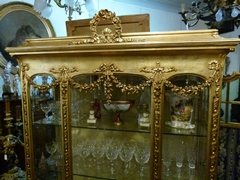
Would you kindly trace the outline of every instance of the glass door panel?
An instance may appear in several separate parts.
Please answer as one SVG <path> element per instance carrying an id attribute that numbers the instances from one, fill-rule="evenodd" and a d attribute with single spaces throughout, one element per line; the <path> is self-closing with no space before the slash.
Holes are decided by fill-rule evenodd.
<path id="1" fill-rule="evenodd" d="M 30 86 L 31 99 L 32 115 L 32 122 L 34 151 L 35 165 L 36 175 L 38 179 L 60 179 L 63 165 L 63 154 L 61 140 L 61 116 L 60 109 L 59 92 L 59 88 L 51 86 L 55 80 L 53 76 L 46 74 L 40 74 L 33 77 Z"/>
<path id="2" fill-rule="evenodd" d="M 182 87 L 184 93 L 176 93 L 174 89 L 166 88 L 165 91 L 163 123 L 163 133 L 162 166 L 162 179 L 185 179 L 187 180 L 192 179 L 196 180 L 205 179 L 204 176 L 206 169 L 206 163 L 207 137 L 208 115 L 208 90 L 207 88 L 197 93 L 188 94 L 186 90 L 196 87 L 205 81 L 199 77 L 186 75 L 173 78 L 169 80 L 175 85 L 175 88 L 181 89 Z"/>
<path id="3" fill-rule="evenodd" d="M 73 169 L 74 179 L 130 179 L 141 179 L 139 178 L 150 179 L 150 132 L 151 113 L 150 108 L 151 102 L 150 89 L 146 89 L 137 93 L 128 94 L 121 92 L 121 88 L 116 86 L 116 82 L 133 86 L 138 85 L 146 80 L 139 76 L 122 75 L 114 76 L 114 82 L 109 82 L 107 86 L 106 81 L 97 76 L 89 75 L 75 76 L 74 83 L 71 87 L 71 101 L 72 143 Z M 81 87 L 89 87 L 89 84 L 92 84 L 93 89 L 82 90 Z M 146 123 L 144 126 L 139 122 Z M 143 120 L 143 111 L 145 119 Z"/>

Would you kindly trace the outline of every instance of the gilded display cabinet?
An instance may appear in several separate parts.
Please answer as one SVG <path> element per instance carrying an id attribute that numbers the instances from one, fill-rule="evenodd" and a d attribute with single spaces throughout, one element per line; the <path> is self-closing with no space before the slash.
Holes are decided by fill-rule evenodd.
<path id="1" fill-rule="evenodd" d="M 18 60 L 22 84 L 22 103 L 25 145 L 26 171 L 28 179 L 62 179 L 66 180 L 95 179 L 189 179 L 200 180 L 205 179 L 214 180 L 217 176 L 220 104 L 221 100 L 222 74 L 226 55 L 239 43 L 239 39 L 226 39 L 219 36 L 216 30 L 166 32 L 150 33 L 134 33 L 122 34 L 121 24 L 115 14 L 106 10 L 101 10 L 90 23 L 89 36 L 56 38 L 36 39 L 27 40 L 23 46 L 7 48 L 8 52 Z M 101 32 L 97 32 L 97 23 L 107 17 L 113 22 L 115 29 L 105 29 Z"/>

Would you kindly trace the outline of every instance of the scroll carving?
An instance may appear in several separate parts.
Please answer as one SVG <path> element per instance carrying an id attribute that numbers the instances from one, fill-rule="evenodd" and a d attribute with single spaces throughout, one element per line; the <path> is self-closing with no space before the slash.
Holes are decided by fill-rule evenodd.
<path id="1" fill-rule="evenodd" d="M 90 31 L 92 32 L 91 37 L 92 38 L 87 39 L 83 39 L 78 41 L 70 42 L 69 45 L 87 44 L 92 43 L 112 43 L 131 42 L 138 42 L 145 41 L 144 39 L 128 38 L 122 38 L 122 31 L 121 20 L 117 17 L 115 13 L 110 11 L 106 9 L 102 9 L 104 10 L 100 10 L 93 18 L 90 22 Z M 106 28 L 102 30 L 102 34 L 100 36 L 97 32 L 97 26 L 101 18 L 103 19 L 107 19 L 111 20 L 115 28 L 115 33 L 113 33 L 111 29 L 107 28 Z"/>

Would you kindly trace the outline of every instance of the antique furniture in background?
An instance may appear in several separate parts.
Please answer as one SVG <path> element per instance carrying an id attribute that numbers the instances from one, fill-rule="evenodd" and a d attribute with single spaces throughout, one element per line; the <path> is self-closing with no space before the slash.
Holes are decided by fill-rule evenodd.
<path id="1" fill-rule="evenodd" d="M 219 151 L 218 174 L 218 180 L 224 180 L 226 179 L 231 180 L 240 179 L 240 174 L 239 170 L 240 166 L 239 162 L 240 156 L 240 80 L 239 82 L 240 76 L 240 72 L 235 72 L 231 75 L 227 75 L 223 77 L 223 82 L 225 85 L 222 91 L 222 100 L 221 102 L 222 112 L 220 124 L 220 130 Z M 236 91 L 236 87 L 238 87 L 237 93 L 232 93 Z"/>
<path id="2" fill-rule="evenodd" d="M 26 172 L 28 179 L 63 179 L 68 180 L 77 179 L 126 179 L 126 177 L 133 179 L 172 179 L 217 180 L 217 175 L 220 109 L 221 101 L 222 75 L 226 56 L 239 43 L 239 39 L 226 39 L 218 36 L 217 30 L 165 32 L 153 33 L 122 33 L 120 21 L 113 13 L 107 10 L 101 10 L 90 23 L 91 31 L 88 36 L 78 36 L 59 38 L 27 40 L 26 44 L 21 47 L 10 47 L 6 50 L 19 61 L 22 84 L 23 121 L 24 127 Z M 102 18 L 109 18 L 114 24 L 115 29 L 105 28 L 100 35 L 96 30 L 98 23 Z M 46 112 L 46 117 L 40 117 L 35 115 L 40 111 Z M 116 113 L 114 109 L 120 112 L 121 119 L 116 122 Z M 103 107 L 103 101 L 108 103 L 112 110 L 107 107 Z M 100 112 L 101 116 L 96 116 L 95 112 Z"/>
<path id="3" fill-rule="evenodd" d="M 24 172 L 25 168 L 25 160 L 23 142 L 23 135 L 21 105 L 21 99 L 0 99 L 0 158 L 0 179 L 3 179 L 7 177 L 14 177 L 14 174 L 18 174 L 20 179 L 20 174 L 17 173 L 21 173 L 21 176 L 26 177 Z M 17 161 L 16 160 L 12 160 L 12 158 L 15 159 L 15 157 L 12 157 L 11 154 L 15 154 L 16 152 Z M 12 153 L 12 149 L 13 151 L 15 153 Z"/>
<path id="4" fill-rule="evenodd" d="M 149 32 L 150 30 L 149 14 L 140 14 L 136 15 L 132 15 L 118 16 L 121 22 L 122 28 L 123 33 L 138 32 Z M 90 29 L 90 20 L 92 19 L 83 19 L 85 20 L 80 20 L 66 21 L 67 35 L 68 36 L 82 36 L 89 35 Z M 109 28 L 114 30 L 114 26 L 111 21 L 107 18 L 104 20 L 102 20 L 98 22 L 98 28 L 96 29 L 99 34 L 101 33 L 103 29 L 108 27 Z"/>

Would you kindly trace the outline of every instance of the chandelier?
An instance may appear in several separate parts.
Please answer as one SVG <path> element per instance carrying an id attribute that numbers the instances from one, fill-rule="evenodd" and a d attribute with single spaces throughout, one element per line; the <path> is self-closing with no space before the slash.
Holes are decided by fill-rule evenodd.
<path id="1" fill-rule="evenodd" d="M 217 22 L 221 22 L 232 21 L 237 28 L 239 27 L 240 19 L 240 14 L 239 16 L 240 10 L 240 0 L 203 0 L 203 6 L 200 1 L 198 2 L 193 1 L 187 12 L 185 9 L 185 4 L 181 4 L 181 12 L 179 12 L 183 19 L 182 20 L 185 24 L 187 29 L 196 25 L 199 21 L 200 20 L 207 21 L 206 25 L 210 27 L 212 23 Z"/>
<path id="2" fill-rule="evenodd" d="M 82 13 L 82 6 L 84 5 L 88 12 L 90 18 L 93 17 L 96 12 L 97 12 L 96 7 L 94 0 L 65 0 L 65 3 L 62 3 L 61 0 L 54 0 L 54 1 L 58 7 L 66 9 L 65 10 L 66 14 L 68 14 L 68 20 L 72 20 L 72 15 L 75 10 L 80 16 Z M 41 14 L 41 16 L 47 19 L 49 18 L 52 13 L 52 11 L 51 0 L 34 0 L 34 4 L 33 6 L 34 10 Z"/>

